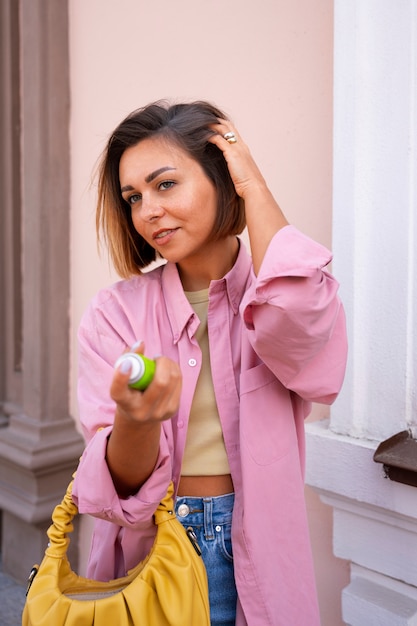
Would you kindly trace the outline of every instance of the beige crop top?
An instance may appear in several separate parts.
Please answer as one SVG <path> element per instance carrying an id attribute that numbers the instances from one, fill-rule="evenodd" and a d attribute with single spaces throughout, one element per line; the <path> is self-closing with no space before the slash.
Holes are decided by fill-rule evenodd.
<path id="1" fill-rule="evenodd" d="M 202 364 L 191 408 L 185 449 L 181 473 L 185 476 L 221 475 L 230 474 L 230 470 L 225 447 L 222 430 L 215 397 L 211 373 L 209 350 L 207 317 L 208 303 L 208 289 L 195 292 L 184 292 L 200 321 L 196 335 L 202 354 Z"/>

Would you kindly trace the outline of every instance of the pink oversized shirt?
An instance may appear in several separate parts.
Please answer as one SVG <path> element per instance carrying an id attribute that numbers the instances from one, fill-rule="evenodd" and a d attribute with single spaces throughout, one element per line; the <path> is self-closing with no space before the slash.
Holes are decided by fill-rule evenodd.
<path id="1" fill-rule="evenodd" d="M 242 244 L 235 265 L 223 279 L 210 282 L 208 324 L 213 383 L 235 490 L 232 530 L 235 575 L 239 598 L 236 626 L 316 626 L 320 624 L 304 499 L 304 422 L 313 401 L 331 404 L 342 385 L 347 350 L 343 309 L 337 295 L 338 282 L 323 269 L 331 259 L 330 252 L 289 225 L 278 232 L 270 244 L 258 275 L 254 275 L 250 257 Z M 73 492 L 80 511 L 96 516 L 88 575 L 103 580 L 123 575 L 148 554 L 155 533 L 151 517 L 172 479 L 178 488 L 190 409 L 202 358 L 195 334 L 199 321 L 184 294 L 176 266 L 169 263 L 150 272 L 116 284 L 99 292 L 85 313 L 79 331 L 79 400 L 81 421 L 88 444 L 79 465 Z M 163 354 L 180 363 L 183 376 L 183 388 L 179 413 L 163 424 L 158 462 L 153 474 L 135 495 L 121 500 L 115 490 L 105 460 L 107 438 L 113 423 L 114 405 L 108 394 L 116 358 L 137 340 L 144 339 L 148 356 Z"/>

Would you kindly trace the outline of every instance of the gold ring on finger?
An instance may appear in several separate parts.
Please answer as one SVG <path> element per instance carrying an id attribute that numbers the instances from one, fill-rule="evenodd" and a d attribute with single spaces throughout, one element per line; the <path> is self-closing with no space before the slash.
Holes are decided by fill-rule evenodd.
<path id="1" fill-rule="evenodd" d="M 223 136 L 226 141 L 231 144 L 233 144 L 237 142 L 237 140 L 235 135 L 236 134 L 230 131 L 228 132 L 226 132 Z"/>

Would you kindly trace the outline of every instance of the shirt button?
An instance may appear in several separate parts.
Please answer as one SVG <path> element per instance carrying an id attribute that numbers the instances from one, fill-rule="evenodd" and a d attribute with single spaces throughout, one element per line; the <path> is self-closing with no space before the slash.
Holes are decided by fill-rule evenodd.
<path id="1" fill-rule="evenodd" d="M 190 510 L 188 505 L 184 504 L 180 504 L 182 505 L 179 505 L 177 513 L 179 517 L 185 517 L 189 514 Z"/>
<path id="2" fill-rule="evenodd" d="M 197 363 L 196 359 L 192 358 L 190 358 L 188 362 L 189 366 L 194 367 L 198 364 Z"/>

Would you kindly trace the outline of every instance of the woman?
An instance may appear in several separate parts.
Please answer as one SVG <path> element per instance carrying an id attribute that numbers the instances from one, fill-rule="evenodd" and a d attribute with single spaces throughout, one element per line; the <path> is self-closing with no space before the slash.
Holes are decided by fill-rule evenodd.
<path id="1" fill-rule="evenodd" d="M 100 166 L 97 229 L 104 234 L 115 266 L 123 280 L 98 294 L 83 317 L 79 332 L 80 350 L 79 396 L 81 421 L 88 444 L 78 469 L 74 492 L 80 511 L 96 517 L 88 575 L 104 580 L 123 575 L 149 552 L 154 536 L 152 514 L 174 480 L 178 520 L 196 530 L 208 575 L 212 625 L 316 625 L 319 621 L 303 493 L 304 451 L 303 423 L 313 401 L 331 404 L 342 385 L 346 354 L 344 313 L 337 295 L 338 283 L 323 269 L 331 259 L 330 253 L 289 225 L 237 130 L 220 110 L 206 102 L 171 105 L 160 101 L 130 114 L 110 137 Z M 129 367 L 114 368 L 115 361 L 126 349 L 156 357 L 155 378 L 143 393 L 128 387 Z M 237 237 L 247 224 L 251 257 Z M 141 270 L 160 257 L 166 262 L 144 274 Z"/>

